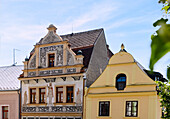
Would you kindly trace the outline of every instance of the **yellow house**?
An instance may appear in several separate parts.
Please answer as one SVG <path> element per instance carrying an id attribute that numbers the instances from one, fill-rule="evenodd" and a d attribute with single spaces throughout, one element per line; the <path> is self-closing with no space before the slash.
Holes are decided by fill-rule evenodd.
<path id="1" fill-rule="evenodd" d="M 87 87 L 85 91 L 84 102 L 84 119 L 160 119 L 161 115 L 161 110 L 159 100 L 156 89 L 156 83 L 147 75 L 142 67 L 138 62 L 134 60 L 133 56 L 127 52 L 124 48 L 123 44 L 122 44 L 120 52 L 119 52 L 112 56 L 105 70 L 104 71 L 96 81 L 88 88 Z"/>

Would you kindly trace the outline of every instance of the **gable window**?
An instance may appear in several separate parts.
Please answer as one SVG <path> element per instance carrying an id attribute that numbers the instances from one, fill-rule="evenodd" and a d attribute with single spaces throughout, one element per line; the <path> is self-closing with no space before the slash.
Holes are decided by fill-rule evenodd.
<path id="1" fill-rule="evenodd" d="M 31 104 L 36 103 L 36 88 L 31 88 L 30 91 L 30 102 Z"/>
<path id="2" fill-rule="evenodd" d="M 8 119 L 9 118 L 8 115 L 8 106 L 2 106 L 2 119 Z"/>
<path id="3" fill-rule="evenodd" d="M 56 103 L 62 103 L 63 101 L 63 87 L 56 87 Z"/>
<path id="4" fill-rule="evenodd" d="M 110 108 L 110 101 L 100 101 L 99 104 L 99 116 L 109 116 Z"/>
<path id="5" fill-rule="evenodd" d="M 126 75 L 124 74 L 119 74 L 118 76 L 117 74 L 116 81 L 116 86 L 117 90 L 124 90 L 124 89 L 126 86 Z"/>
<path id="6" fill-rule="evenodd" d="M 39 103 L 45 103 L 45 88 L 39 88 Z"/>
<path id="7" fill-rule="evenodd" d="M 138 101 L 126 101 L 126 112 L 125 116 L 128 117 L 137 117 L 138 115 Z"/>
<path id="8" fill-rule="evenodd" d="M 73 93 L 73 86 L 67 86 L 67 90 L 66 88 L 67 92 L 67 103 L 73 103 L 74 94 Z"/>
<path id="9" fill-rule="evenodd" d="M 48 55 L 49 63 L 49 67 L 54 67 L 55 54 L 50 54 Z"/>

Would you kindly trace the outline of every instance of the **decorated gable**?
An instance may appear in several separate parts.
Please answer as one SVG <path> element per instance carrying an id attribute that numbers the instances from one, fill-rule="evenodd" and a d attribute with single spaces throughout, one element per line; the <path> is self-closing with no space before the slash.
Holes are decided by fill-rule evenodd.
<path id="1" fill-rule="evenodd" d="M 45 37 L 40 40 L 40 42 L 35 45 L 34 51 L 30 58 L 25 60 L 24 64 L 25 62 L 24 76 L 29 77 L 42 76 L 55 75 L 59 75 L 69 73 L 79 73 L 81 69 L 83 66 L 83 57 L 81 53 L 80 53 L 77 55 L 72 51 L 69 45 L 68 40 L 63 40 L 60 36 L 56 34 L 56 27 L 52 25 L 51 25 L 46 29 L 48 29 L 48 33 Z"/>

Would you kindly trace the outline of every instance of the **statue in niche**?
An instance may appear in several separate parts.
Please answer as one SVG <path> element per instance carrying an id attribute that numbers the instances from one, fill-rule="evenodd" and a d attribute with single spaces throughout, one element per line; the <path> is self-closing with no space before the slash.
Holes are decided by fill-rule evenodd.
<path id="1" fill-rule="evenodd" d="M 62 65 L 61 56 L 61 54 L 59 54 L 58 57 L 58 65 Z"/>
<path id="2" fill-rule="evenodd" d="M 24 102 L 23 106 L 26 106 L 27 100 L 27 91 L 25 91 L 24 96 Z"/>
<path id="3" fill-rule="evenodd" d="M 58 53 L 56 54 L 58 54 L 57 58 L 58 62 L 58 65 L 62 65 L 62 49 L 63 51 L 62 46 L 58 46 L 57 51 L 58 49 Z"/>
<path id="4" fill-rule="evenodd" d="M 45 60 L 45 56 L 42 56 L 42 66 L 45 66 L 46 62 Z"/>
<path id="5" fill-rule="evenodd" d="M 77 105 L 81 105 L 81 90 L 80 92 L 79 87 L 77 93 L 76 103 Z"/>
<path id="6" fill-rule="evenodd" d="M 53 92 L 53 88 L 51 83 L 49 83 L 49 87 L 47 84 L 48 90 L 48 96 L 47 97 L 49 98 L 48 102 L 49 100 L 48 104 L 51 105 L 52 105 Z"/>

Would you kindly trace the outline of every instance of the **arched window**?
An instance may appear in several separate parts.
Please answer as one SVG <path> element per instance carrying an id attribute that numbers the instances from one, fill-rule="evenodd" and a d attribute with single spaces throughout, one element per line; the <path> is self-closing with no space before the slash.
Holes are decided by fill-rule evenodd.
<path id="1" fill-rule="evenodd" d="M 126 75 L 124 74 L 118 74 L 116 78 L 116 86 L 117 90 L 124 90 L 124 89 L 126 86 Z"/>

